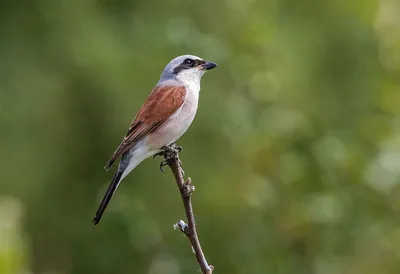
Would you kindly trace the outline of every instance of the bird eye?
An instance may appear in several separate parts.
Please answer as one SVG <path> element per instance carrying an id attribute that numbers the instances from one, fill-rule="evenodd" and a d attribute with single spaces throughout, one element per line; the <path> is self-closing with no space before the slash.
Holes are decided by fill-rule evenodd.
<path id="1" fill-rule="evenodd" d="M 190 59 L 186 59 L 184 63 L 187 65 L 191 65 L 190 66 L 194 64 L 194 61 Z"/>

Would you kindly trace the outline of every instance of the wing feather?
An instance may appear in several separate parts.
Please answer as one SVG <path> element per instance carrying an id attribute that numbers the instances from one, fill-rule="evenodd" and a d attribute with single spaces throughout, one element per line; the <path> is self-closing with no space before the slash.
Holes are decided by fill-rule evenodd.
<path id="1" fill-rule="evenodd" d="M 164 86 L 160 87 L 155 87 L 147 99 L 142 106 L 139 112 L 133 121 L 126 134 L 123 140 L 110 159 L 106 164 L 105 168 L 107 171 L 119 157 L 131 148 L 138 142 L 165 123 L 184 103 L 186 96 L 186 89 L 182 86 Z"/>

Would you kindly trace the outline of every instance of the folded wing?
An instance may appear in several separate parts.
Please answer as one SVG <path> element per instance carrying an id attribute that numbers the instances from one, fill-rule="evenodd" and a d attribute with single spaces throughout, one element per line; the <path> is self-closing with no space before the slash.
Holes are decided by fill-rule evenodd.
<path id="1" fill-rule="evenodd" d="M 186 89 L 182 86 L 163 86 L 161 87 L 155 87 L 141 108 L 128 130 L 123 140 L 119 146 L 105 166 L 107 171 L 117 159 L 150 133 L 154 131 L 165 123 L 184 103 L 186 96 Z"/>

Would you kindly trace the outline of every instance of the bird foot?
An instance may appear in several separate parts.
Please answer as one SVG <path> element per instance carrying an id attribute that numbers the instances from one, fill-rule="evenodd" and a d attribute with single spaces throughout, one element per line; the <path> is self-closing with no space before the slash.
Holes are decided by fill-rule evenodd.
<path id="1" fill-rule="evenodd" d="M 168 149 L 173 150 L 174 150 L 175 153 L 180 153 L 182 151 L 183 147 L 181 146 L 179 146 L 174 143 L 170 144 L 172 145 L 167 146 Z"/>
<path id="2" fill-rule="evenodd" d="M 170 164 L 172 160 L 174 160 L 182 149 L 182 147 L 181 146 L 177 146 L 174 142 L 173 144 L 167 146 L 163 146 L 159 152 L 153 156 L 153 160 L 156 156 L 160 156 L 164 157 L 164 159 L 160 164 L 160 169 L 163 173 L 164 172 L 163 167 L 168 165 Z M 181 165 L 181 161 L 179 159 L 180 163 Z"/>

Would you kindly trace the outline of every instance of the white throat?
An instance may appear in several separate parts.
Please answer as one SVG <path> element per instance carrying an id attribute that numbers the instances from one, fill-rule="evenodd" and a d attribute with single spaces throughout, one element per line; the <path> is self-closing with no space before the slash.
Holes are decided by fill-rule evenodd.
<path id="1" fill-rule="evenodd" d="M 191 90 L 194 91 L 199 92 L 200 88 L 200 83 L 202 76 L 205 72 L 194 67 L 194 69 L 185 70 L 180 72 L 176 77 L 186 88 Z"/>

